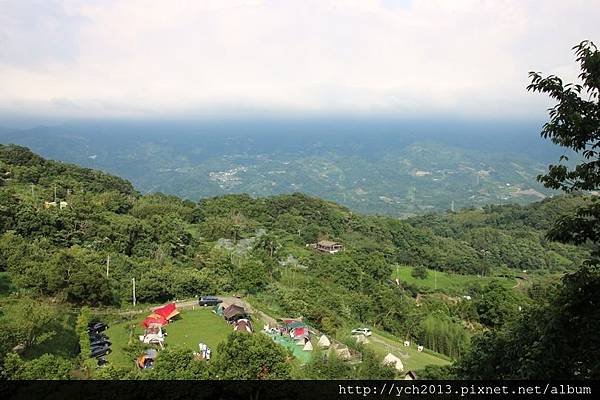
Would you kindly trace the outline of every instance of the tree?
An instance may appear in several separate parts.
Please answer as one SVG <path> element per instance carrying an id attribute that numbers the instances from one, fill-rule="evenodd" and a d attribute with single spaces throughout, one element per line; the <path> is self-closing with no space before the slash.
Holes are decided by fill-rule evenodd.
<path id="1" fill-rule="evenodd" d="M 29 298 L 20 298 L 2 306 L 2 315 L 0 318 L 0 326 L 2 341 L 2 346 L 10 350 L 16 346 L 21 346 L 24 351 L 34 346 L 40 344 L 52 338 L 55 334 L 51 327 L 51 323 L 55 318 L 55 313 L 50 307 L 42 303 L 37 302 Z"/>
<path id="2" fill-rule="evenodd" d="M 549 110 L 550 121 L 544 125 L 541 135 L 562 147 L 572 150 L 584 161 L 570 170 L 565 164 L 550 165 L 547 174 L 538 176 L 538 180 L 548 187 L 569 192 L 597 190 L 600 186 L 600 53 L 595 44 L 589 41 L 584 41 L 573 47 L 581 70 L 579 77 L 581 84 L 565 83 L 558 77 L 553 75 L 544 78 L 539 72 L 530 72 L 531 84 L 526 88 L 530 91 L 544 93 L 557 100 L 557 104 Z M 550 232 L 550 237 L 557 240 L 579 244 L 590 241 L 596 244 L 600 243 L 600 203 L 597 197 L 593 197 L 588 205 L 580 207 L 575 215 L 563 216 Z M 594 257 L 599 258 L 598 246 L 595 246 Z M 562 156 L 561 161 L 568 160 L 568 156 Z"/>
<path id="3" fill-rule="evenodd" d="M 73 368 L 73 364 L 68 360 L 49 354 L 45 354 L 38 358 L 28 361 L 22 360 L 19 355 L 10 352 L 5 359 L 2 373 L 6 379 L 17 380 L 63 380 L 70 379 L 70 372 Z"/>
<path id="4" fill-rule="evenodd" d="M 209 379 L 209 370 L 206 361 L 195 360 L 192 352 L 188 349 L 177 347 L 172 348 L 168 348 L 160 352 L 160 357 L 158 357 L 154 366 L 148 377 L 152 379 L 177 380 L 198 380 Z"/>
<path id="5" fill-rule="evenodd" d="M 564 276 L 556 295 L 551 298 L 548 304 L 538 304 L 517 320 L 504 329 L 483 336 L 475 340 L 473 350 L 458 366 L 458 375 L 464 378 L 484 379 L 600 379 L 600 321 L 600 203 L 597 198 L 592 198 L 573 214 L 568 214 L 560 218 L 549 231 L 549 238 L 576 244 L 586 243 L 592 250 L 591 256 L 578 271 Z M 547 94 L 558 102 L 550 111 L 550 121 L 543 126 L 542 136 L 574 152 L 584 160 L 572 169 L 562 164 L 550 166 L 547 174 L 537 177 L 545 186 L 570 192 L 582 190 L 597 190 L 600 186 L 600 53 L 594 44 L 586 40 L 574 47 L 581 70 L 579 77 L 583 84 L 565 84 L 556 76 L 542 77 L 540 73 L 530 72 L 532 83 L 526 89 Z"/>
<path id="6" fill-rule="evenodd" d="M 491 327 L 500 327 L 508 321 L 515 318 L 518 311 L 518 303 L 516 298 L 511 290 L 504 287 L 497 281 L 492 281 L 479 293 L 475 301 L 475 306 L 481 322 Z"/>
<path id="7" fill-rule="evenodd" d="M 252 380 L 277 379 L 290 379 L 291 366 L 288 360 L 288 356 L 282 347 L 265 335 L 257 334 L 250 334 L 239 332 L 231 332 L 226 341 L 218 345 L 216 353 L 211 365 L 216 379 L 248 379 Z"/>

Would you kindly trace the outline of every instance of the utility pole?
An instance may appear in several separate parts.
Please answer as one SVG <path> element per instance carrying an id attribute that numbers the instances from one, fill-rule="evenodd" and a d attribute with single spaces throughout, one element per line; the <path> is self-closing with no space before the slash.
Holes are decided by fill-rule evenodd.
<path id="1" fill-rule="evenodd" d="M 437 270 L 434 270 L 434 290 L 437 290 Z"/>
<path id="2" fill-rule="evenodd" d="M 455 212 L 455 205 L 454 200 L 452 200 L 451 205 L 451 211 L 454 212 Z"/>
<path id="3" fill-rule="evenodd" d="M 54 190 L 54 202 L 58 201 L 57 200 L 57 188 L 55 185 Z"/>
<path id="4" fill-rule="evenodd" d="M 136 299 L 135 282 L 135 278 L 132 278 L 133 288 L 133 305 L 135 308 L 136 304 Z"/>
<path id="5" fill-rule="evenodd" d="M 35 197 L 34 190 L 34 185 L 32 182 L 31 187 L 31 191 L 32 199 L 36 198 Z"/>
<path id="6" fill-rule="evenodd" d="M 110 255 L 107 256 L 106 265 L 106 274 L 107 278 L 109 277 L 110 261 Z"/>

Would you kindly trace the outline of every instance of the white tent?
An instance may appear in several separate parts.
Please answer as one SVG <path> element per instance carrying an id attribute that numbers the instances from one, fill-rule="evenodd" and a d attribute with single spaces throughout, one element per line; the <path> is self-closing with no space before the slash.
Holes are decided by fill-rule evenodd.
<path id="1" fill-rule="evenodd" d="M 322 335 L 319 340 L 317 345 L 322 348 L 329 348 L 331 344 L 330 340 L 324 335 Z"/>
<path id="2" fill-rule="evenodd" d="M 369 341 L 366 336 L 362 335 L 358 335 L 354 337 L 357 343 L 361 343 L 365 344 L 370 342 Z"/>
<path id="3" fill-rule="evenodd" d="M 403 364 L 400 358 L 397 357 L 390 353 L 388 353 L 385 357 L 383 361 L 384 366 L 385 365 L 391 365 L 395 367 L 398 371 L 403 371 L 404 369 Z"/>
<path id="4" fill-rule="evenodd" d="M 312 351 L 313 349 L 313 347 L 310 341 L 309 340 L 303 348 L 304 351 Z"/>
<path id="5" fill-rule="evenodd" d="M 348 348 L 346 347 L 336 348 L 336 353 L 339 358 L 343 360 L 349 360 L 353 357 L 352 356 Z"/>

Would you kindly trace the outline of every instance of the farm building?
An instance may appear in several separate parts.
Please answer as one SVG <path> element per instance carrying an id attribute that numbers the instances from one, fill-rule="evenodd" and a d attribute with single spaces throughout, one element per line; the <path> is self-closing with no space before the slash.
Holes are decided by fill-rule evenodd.
<path id="1" fill-rule="evenodd" d="M 326 252 L 332 254 L 336 253 L 342 250 L 343 246 L 340 244 L 336 242 L 325 240 L 323 240 L 316 243 L 316 249 L 322 252 Z"/>

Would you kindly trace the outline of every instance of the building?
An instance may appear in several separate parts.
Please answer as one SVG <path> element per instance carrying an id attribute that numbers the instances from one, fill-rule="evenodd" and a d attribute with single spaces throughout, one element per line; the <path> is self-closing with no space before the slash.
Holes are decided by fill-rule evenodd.
<path id="1" fill-rule="evenodd" d="M 316 245 L 316 249 L 320 251 L 325 252 L 332 254 L 336 253 L 342 250 L 343 246 L 340 244 L 336 242 L 325 240 L 321 240 L 323 241 L 319 241 Z"/>

